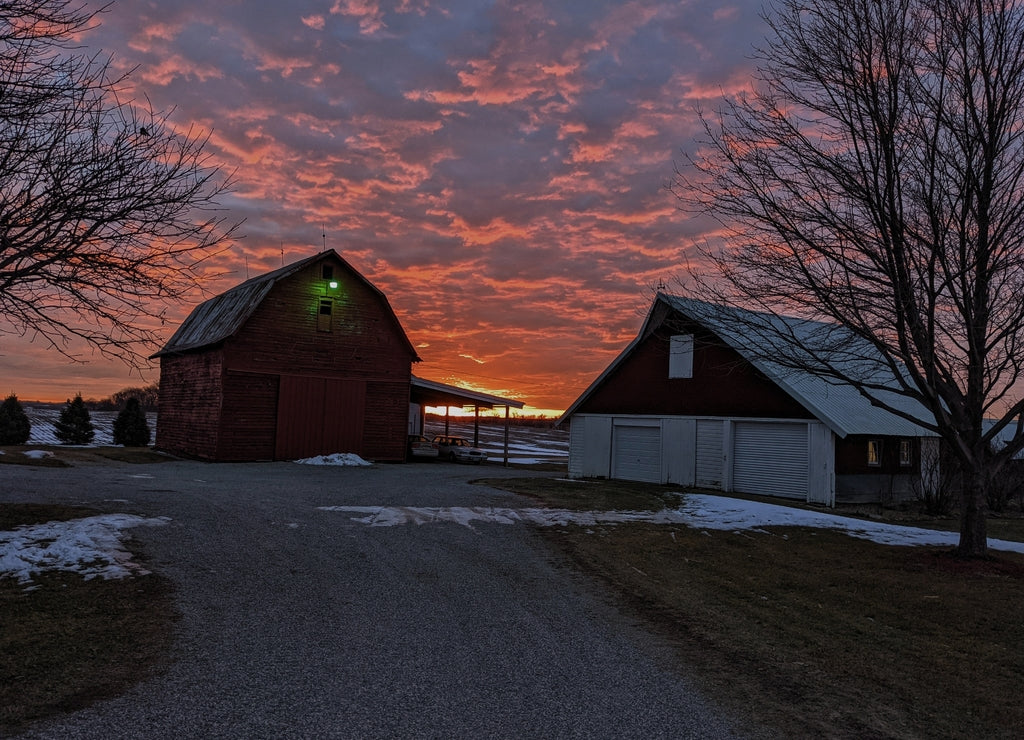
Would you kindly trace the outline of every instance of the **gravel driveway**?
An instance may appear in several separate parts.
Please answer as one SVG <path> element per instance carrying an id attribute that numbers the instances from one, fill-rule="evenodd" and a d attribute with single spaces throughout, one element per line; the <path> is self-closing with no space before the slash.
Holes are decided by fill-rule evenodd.
<path id="1" fill-rule="evenodd" d="M 153 568 L 175 580 L 181 616 L 170 667 L 121 697 L 36 727 L 25 738 L 712 738 L 736 736 L 728 720 L 675 669 L 666 648 L 621 613 L 555 555 L 529 526 L 443 524 L 373 528 L 353 521 L 350 515 L 316 508 L 331 505 L 528 506 L 516 495 L 468 483 L 476 477 L 523 476 L 523 471 L 438 464 L 375 466 L 371 468 L 302 466 L 290 463 L 220 464 L 172 462 L 153 465 L 90 465 L 61 469 L 5 465 L 0 472 L 0 497 L 6 501 L 82 503 L 107 511 L 171 517 L 169 526 L 136 528 Z"/>

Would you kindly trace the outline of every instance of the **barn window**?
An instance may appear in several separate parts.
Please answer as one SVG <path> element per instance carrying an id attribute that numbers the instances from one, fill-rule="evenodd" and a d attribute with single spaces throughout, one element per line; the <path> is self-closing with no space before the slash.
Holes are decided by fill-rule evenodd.
<path id="1" fill-rule="evenodd" d="M 870 466 L 881 466 L 881 461 L 882 441 L 878 439 L 872 439 L 867 441 L 867 464 Z"/>
<path id="2" fill-rule="evenodd" d="M 334 275 L 334 270 L 333 266 L 324 264 L 322 266 L 322 278 L 324 281 L 326 295 L 331 296 L 336 296 L 339 292 L 340 284 Z"/>
<path id="3" fill-rule="evenodd" d="M 899 449 L 899 463 L 901 467 L 908 467 L 912 465 L 912 441 L 909 439 L 901 439 Z"/>
<path id="4" fill-rule="evenodd" d="M 319 301 L 318 322 L 317 327 L 319 331 L 331 332 L 331 322 L 333 307 L 333 300 L 329 298 L 324 298 Z"/>
<path id="5" fill-rule="evenodd" d="M 693 335 L 675 335 L 670 338 L 669 378 L 693 378 Z"/>

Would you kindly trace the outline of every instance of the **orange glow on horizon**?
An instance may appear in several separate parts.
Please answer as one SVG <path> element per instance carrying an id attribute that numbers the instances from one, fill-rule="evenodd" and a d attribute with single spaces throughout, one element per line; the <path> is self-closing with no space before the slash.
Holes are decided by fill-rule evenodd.
<path id="1" fill-rule="evenodd" d="M 544 409 L 535 409 L 527 406 L 522 409 L 510 408 L 509 415 L 510 419 L 542 417 L 556 419 L 561 416 L 564 410 Z M 475 418 L 474 409 L 470 407 L 448 407 L 448 414 L 452 419 L 465 420 Z M 505 410 L 503 406 L 493 409 L 480 409 L 480 418 L 491 420 L 505 420 Z M 428 415 L 444 417 L 446 413 L 446 407 L 441 407 L 428 406 L 425 410 Z"/>

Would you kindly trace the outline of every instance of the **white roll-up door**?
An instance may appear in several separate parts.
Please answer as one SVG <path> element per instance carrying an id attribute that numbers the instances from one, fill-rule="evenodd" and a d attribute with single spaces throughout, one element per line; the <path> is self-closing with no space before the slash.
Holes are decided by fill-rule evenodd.
<path id="1" fill-rule="evenodd" d="M 733 463 L 733 489 L 740 492 L 806 500 L 808 491 L 808 429 L 806 424 L 763 422 L 736 422 L 734 428 Z"/>
<path id="2" fill-rule="evenodd" d="M 615 425 L 613 433 L 613 454 L 612 477 L 617 479 L 661 483 L 662 479 L 661 444 L 661 426 L 641 426 Z"/>
<path id="3" fill-rule="evenodd" d="M 719 420 L 702 420 L 697 420 L 696 431 L 696 485 L 700 487 L 721 489 L 722 485 L 723 447 L 723 422 Z"/>

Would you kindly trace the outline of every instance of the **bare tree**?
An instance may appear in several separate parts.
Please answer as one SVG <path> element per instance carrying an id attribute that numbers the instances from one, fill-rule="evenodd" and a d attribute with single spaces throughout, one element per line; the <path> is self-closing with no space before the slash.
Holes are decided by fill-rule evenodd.
<path id="1" fill-rule="evenodd" d="M 76 337 L 106 355 L 138 367 L 141 350 L 155 346 L 162 312 L 168 301 L 179 300 L 201 286 L 205 261 L 225 248 L 237 225 L 227 224 L 215 201 L 230 184 L 204 151 L 208 139 L 194 130 L 177 131 L 167 116 L 126 97 L 126 77 L 113 75 L 109 57 L 93 55 L 76 45 L 75 38 L 96 24 L 97 12 L 70 0 L 0 0 L 0 334 L 37 336 L 71 358 Z"/>
<path id="2" fill-rule="evenodd" d="M 752 92 L 729 99 L 716 114 L 703 114 L 706 136 L 673 183 L 683 208 L 715 216 L 725 228 L 724 241 L 704 247 L 712 268 L 696 276 L 694 291 L 706 298 L 738 306 L 827 322 L 840 329 L 793 334 L 790 323 L 763 321 L 758 328 L 774 361 L 803 367 L 854 386 L 876 405 L 918 422 L 939 435 L 958 460 L 962 471 L 960 555 L 986 555 L 986 490 L 991 480 L 1024 445 L 1019 389 L 1024 355 L 1024 13 L 1012 0 L 779 0 L 777 11 L 767 18 L 773 38 L 757 54 L 759 72 Z M 907 412 L 907 398 L 928 410 L 922 417 Z"/>

